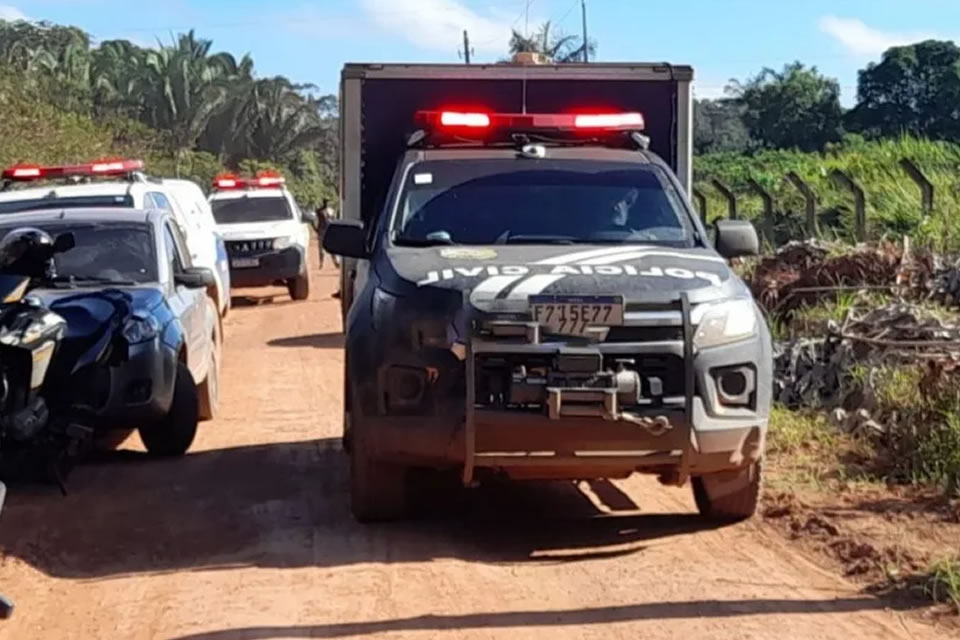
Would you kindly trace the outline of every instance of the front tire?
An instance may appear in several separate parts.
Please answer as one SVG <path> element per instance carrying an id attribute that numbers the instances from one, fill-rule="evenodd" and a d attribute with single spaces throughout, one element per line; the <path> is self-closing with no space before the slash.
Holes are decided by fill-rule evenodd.
<path id="1" fill-rule="evenodd" d="M 199 409 L 198 390 L 192 375 L 186 365 L 178 362 L 172 403 L 167 415 L 153 424 L 139 428 L 140 436 L 149 454 L 159 457 L 181 456 L 189 449 L 195 437 L 199 420 Z"/>
<path id="2" fill-rule="evenodd" d="M 736 522 L 748 519 L 757 512 L 762 486 L 762 461 L 757 461 L 738 471 L 720 472 L 692 478 L 694 499 L 700 513 L 704 516 L 718 521 L 729 522 Z"/>
<path id="3" fill-rule="evenodd" d="M 374 458 L 367 439 L 353 429 L 350 450 L 350 484 L 351 510 L 356 520 L 362 523 L 383 522 L 402 518 L 406 513 L 408 504 L 407 485 L 407 469 L 402 466 L 383 462 Z"/>
<path id="4" fill-rule="evenodd" d="M 288 290 L 292 299 L 298 301 L 306 300 L 309 296 L 310 290 L 310 282 L 308 272 L 300 275 L 288 282 Z"/>

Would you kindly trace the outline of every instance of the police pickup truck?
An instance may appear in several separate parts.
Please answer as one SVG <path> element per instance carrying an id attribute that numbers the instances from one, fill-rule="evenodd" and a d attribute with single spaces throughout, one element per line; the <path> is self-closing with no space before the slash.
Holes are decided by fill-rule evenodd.
<path id="1" fill-rule="evenodd" d="M 421 111 L 386 198 L 383 212 L 369 228 L 357 220 L 332 221 L 324 237 L 327 252 L 359 259 L 355 299 L 346 326 L 345 443 L 350 453 L 352 512 L 362 522 L 402 516 L 409 499 L 409 469 L 459 469 L 467 485 L 493 473 L 516 479 L 624 478 L 634 472 L 656 473 L 664 484 L 681 486 L 691 479 L 699 511 L 717 519 L 744 519 L 756 512 L 771 393 L 771 339 L 763 318 L 744 283 L 731 271 L 726 259 L 758 253 L 757 233 L 747 221 L 718 221 L 712 242 L 672 170 L 646 146 L 641 113 L 521 114 Z"/>
<path id="2" fill-rule="evenodd" d="M 293 300 L 306 300 L 310 295 L 310 271 L 308 260 L 311 227 L 316 223 L 313 212 L 300 210 L 293 196 L 285 187 L 285 178 L 275 172 L 261 171 L 255 177 L 245 178 L 232 174 L 221 174 L 215 178 L 209 200 L 217 225 L 217 230 L 224 237 L 230 260 L 230 276 L 232 285 L 238 287 L 262 287 L 274 285 L 285 286 Z"/>

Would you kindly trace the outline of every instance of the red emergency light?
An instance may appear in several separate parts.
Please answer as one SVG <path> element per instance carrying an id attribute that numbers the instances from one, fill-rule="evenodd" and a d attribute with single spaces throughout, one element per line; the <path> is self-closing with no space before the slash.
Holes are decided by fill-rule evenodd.
<path id="1" fill-rule="evenodd" d="M 561 131 L 636 131 L 643 130 L 645 126 L 643 115 L 638 112 L 614 113 L 536 114 L 494 113 L 451 111 L 421 111 L 416 113 L 416 118 L 419 123 L 435 129 L 460 131 L 474 129 L 485 129 L 535 131 L 539 129 Z"/>
<path id="2" fill-rule="evenodd" d="M 232 174 L 220 174 L 214 178 L 213 186 L 218 189 L 229 189 L 240 188 L 244 181 Z"/>
<path id="3" fill-rule="evenodd" d="M 108 159 L 84 164 L 51 166 L 22 164 L 7 168 L 2 173 L 2 180 L 24 182 L 47 179 L 71 177 L 123 175 L 144 169 L 144 162 L 140 160 Z"/>
<path id="4" fill-rule="evenodd" d="M 270 171 L 259 171 L 255 178 L 256 185 L 262 187 L 281 186 L 285 184 L 285 178 L 278 173 Z"/>
<path id="5" fill-rule="evenodd" d="M 278 173 L 270 171 L 259 171 L 254 178 L 243 178 L 231 173 L 220 174 L 214 178 L 213 185 L 216 189 L 221 190 L 280 187 L 285 184 L 285 178 Z"/>

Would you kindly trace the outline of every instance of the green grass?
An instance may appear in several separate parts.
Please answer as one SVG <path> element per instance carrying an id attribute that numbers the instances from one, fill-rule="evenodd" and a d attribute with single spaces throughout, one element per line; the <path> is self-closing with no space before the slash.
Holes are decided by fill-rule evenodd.
<path id="1" fill-rule="evenodd" d="M 911 138 L 867 142 L 856 136 L 852 136 L 821 154 L 792 151 L 765 151 L 750 155 L 726 153 L 705 155 L 695 159 L 695 178 L 702 191 L 708 195 L 709 218 L 726 214 L 726 204 L 708 183 L 710 178 L 718 178 L 740 195 L 739 208 L 744 217 L 757 220 L 762 211 L 760 199 L 751 193 L 746 180 L 752 177 L 774 195 L 777 219 L 776 233 L 778 241 L 804 238 L 804 202 L 798 192 L 785 178 L 787 171 L 794 171 L 806 181 L 818 196 L 818 213 L 823 223 L 835 216 L 836 227 L 820 226 L 823 237 L 849 240 L 853 239 L 853 207 L 851 194 L 835 186 L 829 176 L 831 170 L 839 169 L 851 175 L 865 191 L 867 224 L 871 237 L 911 235 L 920 245 L 942 250 L 953 250 L 960 247 L 960 144 L 928 141 Z M 922 212 L 920 190 L 898 165 L 901 158 L 912 159 L 935 185 L 935 210 L 928 219 Z"/>
<path id="2" fill-rule="evenodd" d="M 941 560 L 933 565 L 925 589 L 929 597 L 935 601 L 948 604 L 956 613 L 960 614 L 960 555 Z"/>

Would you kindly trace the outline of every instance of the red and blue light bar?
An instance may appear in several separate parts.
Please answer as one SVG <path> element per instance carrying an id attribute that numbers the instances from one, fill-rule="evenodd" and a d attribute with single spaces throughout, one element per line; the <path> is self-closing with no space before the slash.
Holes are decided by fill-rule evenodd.
<path id="1" fill-rule="evenodd" d="M 482 130 L 521 130 L 528 131 L 540 129 L 550 130 L 594 132 L 637 131 L 644 130 L 645 124 L 643 116 L 640 112 L 606 113 L 547 114 L 488 113 L 477 111 L 419 111 L 416 115 L 417 122 L 437 130 L 477 131 Z"/>
<path id="2" fill-rule="evenodd" d="M 124 175 L 143 170 L 145 166 L 143 160 L 121 159 L 105 159 L 83 164 L 71 165 L 45 165 L 23 164 L 12 166 L 2 171 L 2 179 L 8 181 L 28 182 L 38 180 L 72 177 L 83 177 Z"/>

